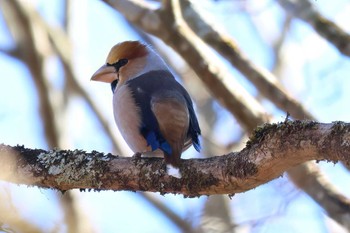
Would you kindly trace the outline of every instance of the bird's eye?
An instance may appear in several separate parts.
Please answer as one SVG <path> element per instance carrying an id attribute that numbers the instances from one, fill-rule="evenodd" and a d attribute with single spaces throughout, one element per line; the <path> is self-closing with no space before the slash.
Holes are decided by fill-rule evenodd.
<path id="1" fill-rule="evenodd" d="M 106 65 L 109 66 L 113 66 L 115 68 L 116 72 L 120 72 L 119 71 L 120 68 L 128 63 L 128 59 L 121 59 L 116 62 L 112 64 L 107 63 Z"/>
<path id="2" fill-rule="evenodd" d="M 128 63 L 128 59 L 122 59 L 117 62 L 117 64 L 118 62 L 120 67 L 121 67 L 127 64 Z"/>

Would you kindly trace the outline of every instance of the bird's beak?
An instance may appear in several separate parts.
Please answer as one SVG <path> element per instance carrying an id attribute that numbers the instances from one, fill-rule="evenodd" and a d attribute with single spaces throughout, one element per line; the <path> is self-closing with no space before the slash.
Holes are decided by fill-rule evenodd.
<path id="1" fill-rule="evenodd" d="M 92 75 L 91 80 L 95 81 L 99 81 L 104 82 L 111 83 L 118 78 L 118 76 L 114 67 L 112 66 L 103 65 L 102 67 L 101 67 Z"/>

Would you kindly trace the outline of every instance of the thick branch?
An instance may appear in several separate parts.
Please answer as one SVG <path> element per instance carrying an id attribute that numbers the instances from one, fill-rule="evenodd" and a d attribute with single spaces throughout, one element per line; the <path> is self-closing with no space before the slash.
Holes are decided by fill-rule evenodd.
<path id="1" fill-rule="evenodd" d="M 296 121 L 276 124 L 267 124 L 257 129 L 245 148 L 240 152 L 204 159 L 196 159 L 182 160 L 182 179 L 178 179 L 168 175 L 164 170 L 165 166 L 162 158 L 126 158 L 100 153 L 95 151 L 88 153 L 78 150 L 71 151 L 61 150 L 48 151 L 35 149 L 29 149 L 19 146 L 13 147 L 2 145 L 0 149 L 0 179 L 16 183 L 58 189 L 62 191 L 77 188 L 85 189 L 114 190 L 149 191 L 153 192 L 182 194 L 189 196 L 220 194 L 232 194 L 247 191 L 267 182 L 279 176 L 285 171 L 294 166 L 310 160 L 342 161 L 346 163 L 350 163 L 350 124 L 339 122 L 331 124 L 325 124 L 313 122 Z"/>
<path id="2" fill-rule="evenodd" d="M 150 7 L 139 2 L 123 0 L 118 1 L 108 0 L 103 0 L 125 15 L 127 19 L 147 32 L 152 34 L 160 38 L 182 55 L 191 66 L 214 95 L 239 121 L 249 132 L 256 126 L 266 121 L 261 111 L 257 111 L 256 104 L 253 108 L 249 103 L 254 101 L 247 101 L 242 105 L 242 98 L 237 98 L 237 93 L 232 94 L 232 85 L 228 85 L 226 89 L 222 89 L 222 83 L 227 83 L 226 80 L 230 80 L 228 83 L 232 84 L 232 79 L 227 79 L 219 72 L 210 72 L 213 70 L 220 70 L 213 63 L 213 59 L 207 60 L 208 54 L 201 40 L 195 39 L 191 30 L 186 30 L 186 24 L 182 23 L 179 14 L 179 7 L 174 7 L 170 2 L 166 2 L 163 9 L 155 11 Z M 325 193 L 332 193 L 342 195 L 332 190 L 327 189 L 327 187 L 323 187 L 317 195 L 328 195 Z M 293 174 L 300 172 L 304 174 L 306 165 L 302 164 L 301 166 L 293 168 Z M 314 194 L 308 191 L 315 186 L 305 186 L 300 182 L 299 186 L 304 188 L 310 195 Z M 343 208 L 338 199 L 333 198 L 333 202 L 339 210 Z M 341 219 L 337 219 L 338 216 L 329 216 L 341 224 L 343 217 L 347 217 L 347 214 L 342 214 Z M 333 212 L 328 210 L 328 206 L 322 206 L 326 209 L 328 213 Z M 316 201 L 318 197 L 312 196 Z M 172 1 L 172 3 L 178 3 L 178 1 Z M 309 178 L 305 173 L 305 179 Z M 236 104 L 237 100 L 241 104 Z M 199 61 L 197 65 L 196 61 Z M 217 75 L 212 75 L 214 73 Z"/>

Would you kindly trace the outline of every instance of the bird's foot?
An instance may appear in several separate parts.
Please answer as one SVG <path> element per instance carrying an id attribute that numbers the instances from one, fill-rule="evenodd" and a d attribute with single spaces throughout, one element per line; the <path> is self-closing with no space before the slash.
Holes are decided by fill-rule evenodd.
<path id="1" fill-rule="evenodd" d="M 141 155 L 143 155 L 139 152 L 136 152 L 131 158 L 131 159 L 135 166 L 136 165 L 138 164 L 141 159 Z"/>

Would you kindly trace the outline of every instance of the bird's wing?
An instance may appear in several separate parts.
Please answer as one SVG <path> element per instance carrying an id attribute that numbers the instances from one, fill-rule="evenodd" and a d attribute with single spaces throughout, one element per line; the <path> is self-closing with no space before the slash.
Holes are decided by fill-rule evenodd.
<path id="1" fill-rule="evenodd" d="M 153 113 L 157 120 L 159 127 L 161 133 L 170 146 L 171 150 L 171 154 L 165 153 L 165 158 L 166 162 L 171 164 L 175 166 L 178 166 L 186 137 L 187 135 L 190 119 L 189 113 L 186 101 L 182 94 L 176 91 L 164 90 L 166 91 L 160 91 L 152 97 L 151 102 L 151 108 Z"/>
<path id="2" fill-rule="evenodd" d="M 167 154 L 172 154 L 170 142 L 165 137 L 161 131 L 160 127 L 161 123 L 164 126 L 168 124 L 164 119 L 160 119 L 160 116 L 171 116 L 167 113 L 175 112 L 175 114 L 180 114 L 182 112 L 187 112 L 189 120 L 188 127 L 181 150 L 187 149 L 192 143 L 198 152 L 200 149 L 200 145 L 198 137 L 200 134 L 200 130 L 191 99 L 187 92 L 175 79 L 169 71 L 162 71 L 158 70 L 149 72 L 128 81 L 127 84 L 131 91 L 137 107 L 138 106 L 141 117 L 140 132 L 147 142 L 153 151 L 159 148 Z M 171 123 L 172 116 L 170 117 L 164 117 Z M 156 111 L 159 116 L 154 116 Z M 163 98 L 164 96 L 168 96 L 170 98 Z M 169 129 L 175 127 L 170 125 Z"/>

